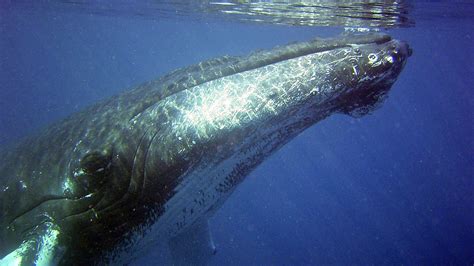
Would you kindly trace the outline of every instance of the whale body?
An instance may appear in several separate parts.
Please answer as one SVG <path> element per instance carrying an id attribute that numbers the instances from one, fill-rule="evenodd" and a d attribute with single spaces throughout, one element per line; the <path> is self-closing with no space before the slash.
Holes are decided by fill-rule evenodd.
<path id="1" fill-rule="evenodd" d="M 407 44 L 383 34 L 360 35 L 343 35 L 329 39 L 317 39 L 253 53 L 244 57 L 224 56 L 184 68 L 94 105 L 50 126 L 3 152 L 0 159 L 0 264 L 21 265 L 71 265 L 126 264 L 160 241 L 167 241 L 176 264 L 199 264 L 208 260 L 215 252 L 206 219 L 215 212 L 244 178 L 263 161 L 302 131 L 334 113 L 342 113 L 357 117 L 370 113 L 380 105 L 402 70 L 411 51 Z"/>

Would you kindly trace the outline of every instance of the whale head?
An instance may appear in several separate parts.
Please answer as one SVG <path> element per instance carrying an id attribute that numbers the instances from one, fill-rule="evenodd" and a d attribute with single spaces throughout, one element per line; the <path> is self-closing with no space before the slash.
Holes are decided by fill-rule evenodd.
<path id="1" fill-rule="evenodd" d="M 334 113 L 342 113 L 360 117 L 379 107 L 402 70 L 411 51 L 407 44 L 382 34 L 346 35 L 330 39 L 320 39 L 292 44 L 254 53 L 244 57 L 221 57 L 175 71 L 159 79 L 144 84 L 135 89 L 90 107 L 46 129 L 37 136 L 32 137 L 0 159 L 0 173 L 6 177 L 2 179 L 0 199 L 4 204 L 0 218 L 0 256 L 10 255 L 32 260 L 37 257 L 56 257 L 61 264 L 82 263 L 126 263 L 159 240 L 175 238 L 184 232 L 192 231 L 192 227 L 217 209 L 245 177 L 263 161 L 302 131 Z"/>
<path id="2" fill-rule="evenodd" d="M 370 35 L 366 36 L 345 36 L 329 40 L 319 39 L 308 42 L 297 43 L 251 54 L 246 57 L 218 59 L 189 68 L 186 73 L 177 72 L 172 80 L 170 91 L 162 93 L 158 99 L 136 114 L 129 121 L 127 136 L 120 146 L 115 146 L 113 154 L 117 158 L 130 158 L 126 164 L 129 191 L 125 193 L 126 202 L 116 203 L 97 211 L 98 220 L 90 232 L 95 240 L 106 227 L 111 234 L 101 236 L 111 247 L 107 257 L 118 257 L 120 262 L 127 261 L 127 255 L 116 256 L 116 243 L 120 242 L 121 250 L 134 250 L 126 253 L 139 254 L 157 240 L 176 237 L 218 208 L 244 178 L 269 156 L 305 129 L 334 113 L 344 113 L 354 116 L 361 116 L 370 112 L 380 105 L 403 68 L 411 52 L 406 43 L 392 39 L 386 35 Z M 115 169 L 112 162 L 109 173 L 124 173 L 124 171 Z M 105 186 L 102 193 L 113 193 Z M 135 140 L 130 142 L 131 135 Z"/>

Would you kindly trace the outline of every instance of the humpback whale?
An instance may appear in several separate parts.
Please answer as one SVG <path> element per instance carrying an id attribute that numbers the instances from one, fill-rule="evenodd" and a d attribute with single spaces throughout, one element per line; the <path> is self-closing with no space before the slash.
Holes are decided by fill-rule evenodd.
<path id="1" fill-rule="evenodd" d="M 359 35 L 342 35 L 337 37 L 290 44 L 240 57 L 223 56 L 180 69 L 92 106 L 44 129 L 2 152 L 0 160 L 0 265 L 82 265 L 127 264 L 160 241 L 168 242 L 175 264 L 200 264 L 209 259 L 215 251 L 209 231 L 207 220 L 226 200 L 239 183 L 265 159 L 305 129 L 337 112 L 360 118 L 379 107 L 402 70 L 411 51 L 408 45 L 387 35 L 370 33 Z"/>

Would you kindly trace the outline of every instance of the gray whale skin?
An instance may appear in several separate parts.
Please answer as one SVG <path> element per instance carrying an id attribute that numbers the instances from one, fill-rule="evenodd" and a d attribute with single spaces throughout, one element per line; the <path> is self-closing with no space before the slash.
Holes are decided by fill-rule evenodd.
<path id="1" fill-rule="evenodd" d="M 342 113 L 358 117 L 369 113 L 379 106 L 402 70 L 411 51 L 407 44 L 382 34 L 347 35 L 286 45 L 240 57 L 225 56 L 184 68 L 94 105 L 46 128 L 3 152 L 0 161 L 0 265 L 80 265 L 127 264 L 161 242 L 167 243 L 174 264 L 204 264 L 216 252 L 208 228 L 207 218 L 215 212 L 243 179 L 265 159 L 305 129 L 334 113 Z"/>

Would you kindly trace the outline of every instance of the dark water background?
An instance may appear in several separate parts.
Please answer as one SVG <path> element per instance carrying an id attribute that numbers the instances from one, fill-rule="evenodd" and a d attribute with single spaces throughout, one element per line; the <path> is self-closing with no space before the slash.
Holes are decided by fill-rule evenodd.
<path id="1" fill-rule="evenodd" d="M 255 265 L 348 264 L 454 264 L 473 265 L 474 258 L 474 31 L 473 6 L 448 2 L 413 6 L 411 19 L 415 22 L 412 26 L 385 30 L 395 37 L 408 41 L 414 52 L 382 108 L 370 115 L 357 119 L 341 115 L 334 115 L 304 132 L 254 171 L 210 221 L 218 252 L 212 260 L 212 265 Z M 0 145 L 7 145 L 44 126 L 84 107 L 144 81 L 151 80 L 174 69 L 220 55 L 240 55 L 259 49 L 320 36 L 334 36 L 343 30 L 339 27 L 300 27 L 200 19 L 193 20 L 182 16 L 152 19 L 137 17 L 95 15 L 85 12 L 69 12 L 15 8 L 0 5 Z M 153 250 L 148 257 L 141 259 L 137 264 L 156 264 L 158 250 Z"/>

